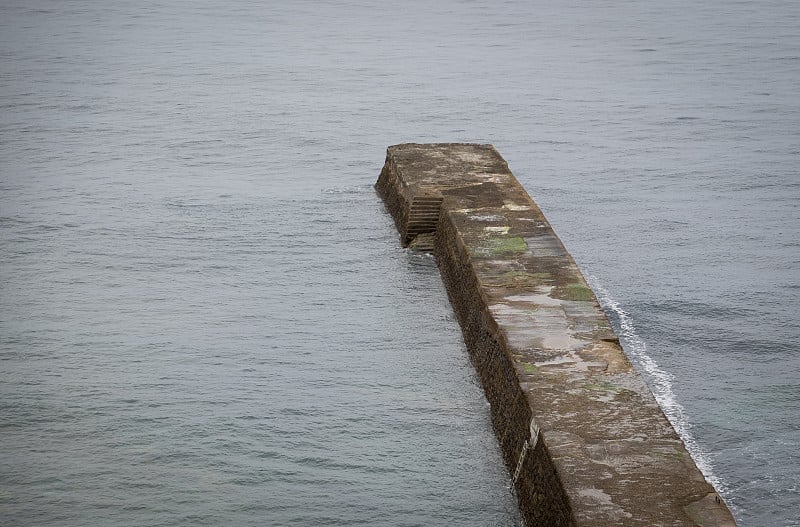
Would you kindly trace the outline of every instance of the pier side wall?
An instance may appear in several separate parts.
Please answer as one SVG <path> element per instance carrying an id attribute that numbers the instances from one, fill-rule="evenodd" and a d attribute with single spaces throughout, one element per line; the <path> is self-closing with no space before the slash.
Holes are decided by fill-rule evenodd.
<path id="1" fill-rule="evenodd" d="M 461 326 L 463 336 L 486 396 L 490 403 L 492 422 L 509 473 L 514 474 L 524 445 L 530 438 L 531 408 L 519 382 L 513 360 L 509 353 L 509 346 L 486 306 L 486 302 L 480 293 L 480 285 L 468 263 L 469 256 L 448 215 L 444 214 L 440 221 L 436 244 L 437 261 L 452 305 Z M 568 500 L 543 441 L 539 440 L 533 450 L 526 451 L 515 486 L 520 502 L 525 504 L 528 525 L 574 525 Z"/>

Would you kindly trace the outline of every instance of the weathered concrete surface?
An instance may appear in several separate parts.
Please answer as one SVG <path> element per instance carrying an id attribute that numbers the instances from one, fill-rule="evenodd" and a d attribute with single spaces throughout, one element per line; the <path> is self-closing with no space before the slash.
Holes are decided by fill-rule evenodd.
<path id="1" fill-rule="evenodd" d="M 395 220 L 404 245 L 433 249 L 472 359 L 492 408 L 492 421 L 509 471 L 513 474 L 521 508 L 529 526 L 734 526 L 731 514 L 702 475 L 642 379 L 631 366 L 592 291 L 538 207 L 508 169 L 507 164 L 491 145 L 453 144 L 407 144 L 388 147 L 386 162 L 376 185 Z"/>

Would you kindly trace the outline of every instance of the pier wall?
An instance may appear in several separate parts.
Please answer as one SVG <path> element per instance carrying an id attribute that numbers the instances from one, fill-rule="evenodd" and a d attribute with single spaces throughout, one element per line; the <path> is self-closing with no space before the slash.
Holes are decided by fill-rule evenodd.
<path id="1" fill-rule="evenodd" d="M 702 475 L 639 374 L 633 369 L 597 300 L 572 259 L 541 212 L 492 145 L 456 144 L 406 144 L 389 147 L 376 188 L 394 219 L 404 245 L 434 253 L 472 361 L 491 406 L 492 422 L 505 462 L 514 483 L 521 511 L 529 526 L 735 526 L 729 510 Z"/>

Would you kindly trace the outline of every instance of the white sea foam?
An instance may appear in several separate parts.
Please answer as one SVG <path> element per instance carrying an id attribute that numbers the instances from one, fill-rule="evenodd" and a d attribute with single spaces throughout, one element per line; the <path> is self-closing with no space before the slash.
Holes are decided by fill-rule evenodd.
<path id="1" fill-rule="evenodd" d="M 701 471 L 717 490 L 721 492 L 728 489 L 724 482 L 714 474 L 710 457 L 697 442 L 691 432 L 692 426 L 685 413 L 685 409 L 678 401 L 672 383 L 674 376 L 661 368 L 655 360 L 649 355 L 645 341 L 638 335 L 632 318 L 600 283 L 596 276 L 589 275 L 588 280 L 600 303 L 607 313 L 612 314 L 612 324 L 616 322 L 617 330 L 625 351 L 635 366 L 645 377 L 656 399 L 670 422 L 684 442 L 688 451 Z"/>

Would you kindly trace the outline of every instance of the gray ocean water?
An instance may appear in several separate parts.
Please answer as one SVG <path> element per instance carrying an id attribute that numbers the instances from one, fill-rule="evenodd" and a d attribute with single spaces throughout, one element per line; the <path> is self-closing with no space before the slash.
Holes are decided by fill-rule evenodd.
<path id="1" fill-rule="evenodd" d="M 493 143 L 547 215 L 592 284 L 634 360 L 707 476 L 727 500 L 742 527 L 800 526 L 800 360 L 797 341 L 800 334 L 800 3 L 793 1 L 538 1 L 342 2 L 6 0 L 0 6 L 0 523 L 7 526 L 348 525 L 522 525 L 489 423 L 488 411 L 432 259 L 401 250 L 393 225 L 372 187 L 391 143 L 459 141 Z"/>

